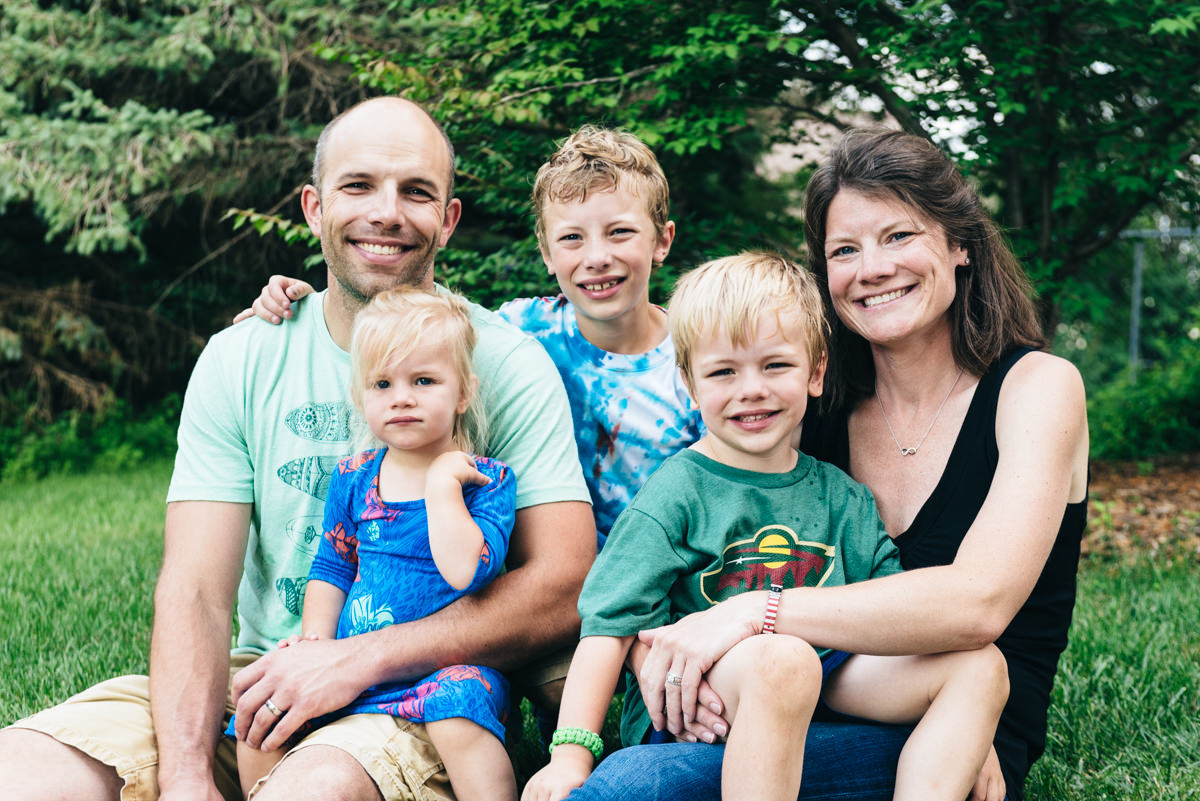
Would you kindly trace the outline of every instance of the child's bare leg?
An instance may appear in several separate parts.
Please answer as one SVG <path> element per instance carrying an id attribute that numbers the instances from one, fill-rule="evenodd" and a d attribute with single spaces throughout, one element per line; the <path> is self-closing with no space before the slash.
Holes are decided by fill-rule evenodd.
<path id="1" fill-rule="evenodd" d="M 809 723 L 819 697 L 822 674 L 820 661 L 812 647 L 802 639 L 777 633 L 747 638 L 732 648 L 705 674 L 710 686 L 722 699 L 731 725 L 722 766 L 722 798 L 762 801 L 795 801 L 801 782 L 804 747 Z"/>
<path id="2" fill-rule="evenodd" d="M 498 799 L 502 801 L 516 801 L 516 786 L 514 772 L 503 743 L 488 730 L 466 718 L 450 718 L 426 723 L 426 729 L 433 744 L 444 762 L 455 796 L 460 801 L 475 801 L 479 799 Z"/>
<path id="3" fill-rule="evenodd" d="M 990 749 L 996 726 L 1008 694 L 1007 666 L 1001 653 L 991 644 L 983 649 L 920 656 L 886 657 L 854 655 L 828 679 L 822 700 L 839 712 L 887 723 L 919 722 L 902 750 L 898 765 L 894 799 L 941 799 L 961 801 L 971 790 L 979 770 Z"/>
<path id="4" fill-rule="evenodd" d="M 264 751 L 248 746 L 244 741 L 238 740 L 236 747 L 236 751 L 239 779 L 242 789 L 243 797 L 249 797 L 251 791 L 257 782 L 268 773 L 284 756 L 285 750 Z"/>

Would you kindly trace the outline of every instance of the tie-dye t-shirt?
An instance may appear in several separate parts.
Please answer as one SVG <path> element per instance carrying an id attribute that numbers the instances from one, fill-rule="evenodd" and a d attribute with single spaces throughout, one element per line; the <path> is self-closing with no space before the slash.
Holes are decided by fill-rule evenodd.
<path id="1" fill-rule="evenodd" d="M 540 342 L 559 370 L 570 402 L 580 459 L 591 496 L 600 545 L 617 517 L 648 478 L 668 456 L 698 440 L 704 431 L 699 412 L 690 402 L 674 360 L 674 348 L 669 336 L 652 351 L 641 354 L 613 354 L 588 342 L 579 331 L 574 306 L 562 296 L 553 297 L 511 300 L 498 310 L 501 316 Z"/>

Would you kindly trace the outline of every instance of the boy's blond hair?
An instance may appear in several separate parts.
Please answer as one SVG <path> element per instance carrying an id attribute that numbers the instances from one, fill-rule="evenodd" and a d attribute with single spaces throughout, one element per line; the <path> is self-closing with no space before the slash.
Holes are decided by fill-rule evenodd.
<path id="1" fill-rule="evenodd" d="M 541 247 L 545 252 L 547 245 L 544 223 L 544 210 L 547 203 L 584 202 L 591 193 L 625 188 L 643 200 L 657 236 L 661 236 L 669 219 L 669 187 L 662 169 L 653 152 L 633 134 L 616 129 L 584 125 L 564 141 L 550 159 L 539 168 L 535 181 L 532 196 L 535 218 L 535 230 Z"/>
<path id="2" fill-rule="evenodd" d="M 677 283 L 668 305 L 668 327 L 674 343 L 677 362 L 689 387 L 694 390 L 692 359 L 697 341 L 713 331 L 726 331 L 735 346 L 747 346 L 757 335 L 756 326 L 763 313 L 775 312 L 782 334 L 786 337 L 798 329 L 807 346 L 810 369 L 815 370 L 825 359 L 828 327 L 818 286 L 807 270 L 774 253 L 751 251 L 710 261 L 683 275 Z"/>
<path id="3" fill-rule="evenodd" d="M 351 371 L 350 376 L 350 398 L 360 417 L 364 416 L 364 391 L 381 377 L 382 370 L 393 360 L 406 358 L 422 346 L 444 342 L 449 346 L 453 367 L 462 391 L 470 400 L 467 410 L 454 419 L 452 438 L 457 447 L 468 452 L 476 452 L 486 437 L 484 417 L 478 403 L 479 396 L 474 375 L 472 358 L 476 340 L 468 304 L 460 296 L 403 285 L 378 294 L 356 316 L 350 344 Z"/>

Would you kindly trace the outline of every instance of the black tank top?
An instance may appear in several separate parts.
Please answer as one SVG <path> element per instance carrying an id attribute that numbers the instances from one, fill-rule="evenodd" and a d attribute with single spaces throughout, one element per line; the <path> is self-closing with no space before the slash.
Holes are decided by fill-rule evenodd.
<path id="1" fill-rule="evenodd" d="M 1023 799 L 1023 782 L 1031 766 L 1043 752 L 1051 688 L 1060 655 L 1066 646 L 1076 592 L 1076 573 L 1086 516 L 1086 501 L 1067 504 L 1056 539 L 1034 590 L 996 643 L 1007 660 L 1011 691 L 998 728 L 995 744 L 1011 801 Z M 894 538 L 905 569 L 950 564 L 987 496 L 999 457 L 995 428 L 998 395 L 1008 370 L 1031 349 L 1020 347 L 1004 355 L 981 378 L 940 481 L 907 530 Z M 849 470 L 848 415 L 844 411 L 805 421 L 801 449 L 818 458 Z"/>

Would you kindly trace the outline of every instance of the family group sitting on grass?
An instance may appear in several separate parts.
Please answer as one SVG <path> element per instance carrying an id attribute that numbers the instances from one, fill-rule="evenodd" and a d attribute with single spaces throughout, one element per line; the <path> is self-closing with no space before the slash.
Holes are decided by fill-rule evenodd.
<path id="1" fill-rule="evenodd" d="M 650 270 L 667 258 L 674 236 L 665 177 L 651 151 L 628 133 L 583 127 L 539 171 L 533 192 L 539 244 L 561 296 L 512 301 L 493 314 L 435 285 L 432 262 L 459 222 L 452 147 L 439 125 L 416 104 L 380 97 L 341 113 L 321 134 L 302 209 L 328 264 L 328 290 L 295 304 L 311 287 L 277 277 L 254 304 L 261 318 L 215 334 L 198 361 L 185 398 L 155 606 L 149 677 L 114 678 L 0 731 L 0 783 L 17 799 L 351 799 L 516 798 L 518 790 L 502 739 L 521 724 L 518 697 L 557 719 L 549 764 L 525 784 L 523 799 L 1022 799 L 1022 782 L 1044 746 L 1050 691 L 1070 622 L 1086 500 L 1087 430 L 1082 382 L 1071 364 L 1047 354 L 1025 276 L 974 191 L 935 145 L 896 131 L 848 131 L 812 179 L 804 202 L 808 271 L 773 253 L 743 253 L 709 262 L 681 277 L 665 311 L 648 300 Z M 621 748 L 604 758 L 599 728 L 615 691 L 625 689 Z"/>

